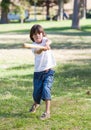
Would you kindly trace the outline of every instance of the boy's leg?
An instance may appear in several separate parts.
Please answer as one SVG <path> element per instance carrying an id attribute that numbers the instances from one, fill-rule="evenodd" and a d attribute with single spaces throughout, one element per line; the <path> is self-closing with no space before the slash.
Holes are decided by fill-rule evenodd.
<path id="1" fill-rule="evenodd" d="M 29 111 L 33 113 L 37 111 L 36 110 L 39 106 L 41 100 L 42 88 L 42 78 L 41 80 L 42 75 L 41 77 L 42 73 L 40 72 L 34 72 L 33 83 L 34 88 L 33 92 L 33 96 L 34 102 L 30 110 Z"/>
<path id="2" fill-rule="evenodd" d="M 45 100 L 45 103 L 46 107 L 45 114 L 44 112 L 40 118 L 42 120 L 44 120 L 50 118 L 50 100 Z"/>
<path id="3" fill-rule="evenodd" d="M 46 104 L 45 113 L 44 112 L 40 118 L 42 120 L 46 120 L 44 119 L 50 118 L 50 109 L 51 95 L 51 89 L 53 82 L 54 71 L 52 70 L 50 70 L 47 74 L 46 72 L 45 80 L 43 84 L 42 98 L 44 101 L 45 99 L 45 106 Z"/>
<path id="4" fill-rule="evenodd" d="M 35 110 L 39 107 L 39 103 L 38 105 L 35 101 L 32 106 L 29 111 L 29 112 L 34 113 L 37 111 Z"/>
<path id="5" fill-rule="evenodd" d="M 42 72 L 36 72 L 34 73 L 33 86 L 34 86 L 33 93 L 33 97 L 35 104 L 40 104 L 41 100 L 42 92 Z"/>
<path id="6" fill-rule="evenodd" d="M 45 103 L 46 107 L 46 111 L 45 112 L 49 114 L 50 114 L 50 100 L 46 100 Z"/>

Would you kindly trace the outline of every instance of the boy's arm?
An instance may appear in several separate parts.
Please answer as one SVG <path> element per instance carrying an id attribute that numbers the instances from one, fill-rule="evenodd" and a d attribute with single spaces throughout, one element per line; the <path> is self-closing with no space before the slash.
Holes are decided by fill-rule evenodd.
<path id="1" fill-rule="evenodd" d="M 34 53 L 40 54 L 43 50 L 44 51 L 50 50 L 50 44 L 52 43 L 51 40 L 47 39 L 46 41 L 46 45 L 42 47 L 45 47 L 43 48 L 37 49 L 39 48 L 35 49 Z"/>
<path id="2" fill-rule="evenodd" d="M 23 46 L 25 48 L 29 48 L 33 49 L 31 48 L 40 49 L 45 49 L 45 47 L 40 45 L 37 46 L 32 44 L 26 43 L 24 43 Z"/>
<path id="3" fill-rule="evenodd" d="M 51 40 L 47 39 L 46 41 L 46 45 L 44 46 L 48 49 L 46 50 L 50 50 L 51 49 L 50 44 L 53 42 Z"/>
<path id="4" fill-rule="evenodd" d="M 29 48 L 34 49 L 34 53 L 39 54 L 43 51 L 47 50 L 48 49 L 44 46 L 37 45 L 39 46 L 37 46 L 32 44 L 26 43 L 24 43 L 23 46 L 25 48 Z"/>
<path id="5" fill-rule="evenodd" d="M 45 50 L 43 49 L 38 49 L 38 48 L 34 50 L 35 55 L 36 54 L 38 54 L 43 53 L 41 52 Z"/>
<path id="6" fill-rule="evenodd" d="M 47 39 L 46 41 L 46 45 L 49 45 L 53 42 L 51 40 Z"/>
<path id="7" fill-rule="evenodd" d="M 44 46 L 39 45 L 37 46 L 32 44 L 26 43 L 23 44 L 24 49 L 25 48 L 29 48 L 34 49 L 32 48 L 36 49 L 34 51 L 35 54 L 39 54 L 43 51 L 49 50 L 50 48 L 51 40 L 47 39 L 46 41 L 46 45 Z"/>

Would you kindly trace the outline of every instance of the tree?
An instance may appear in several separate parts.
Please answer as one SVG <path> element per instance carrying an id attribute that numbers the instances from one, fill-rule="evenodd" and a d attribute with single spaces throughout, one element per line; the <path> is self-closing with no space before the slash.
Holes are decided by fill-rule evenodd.
<path id="1" fill-rule="evenodd" d="M 0 23 L 8 23 L 8 17 L 7 17 L 10 9 L 10 5 L 15 6 L 16 6 L 16 2 L 20 1 L 18 0 L 2 0 L 0 5 L 1 7 L 1 19 Z"/>
<path id="2" fill-rule="evenodd" d="M 63 12 L 64 8 L 64 3 L 67 3 L 71 0 L 58 0 L 58 20 L 63 20 L 63 16 L 64 10 Z"/>
<path id="3" fill-rule="evenodd" d="M 73 13 L 72 24 L 72 28 L 76 29 L 80 29 L 80 28 L 79 24 L 80 20 L 81 17 L 86 17 L 86 4 L 87 0 L 74 0 L 74 4 Z M 82 13 L 82 16 L 81 15 Z"/>
<path id="4" fill-rule="evenodd" d="M 35 0 L 37 1 L 37 5 L 40 6 L 46 6 L 46 20 L 49 20 L 50 18 L 50 8 L 54 6 L 54 5 L 58 5 L 58 11 L 57 15 L 59 20 L 62 20 L 63 18 L 63 9 L 64 3 L 67 3 L 71 0 Z M 34 4 L 34 0 L 29 0 L 32 5 Z"/>
<path id="5" fill-rule="evenodd" d="M 63 18 L 63 12 L 64 0 L 58 0 L 58 20 L 62 20 Z"/>
<path id="6" fill-rule="evenodd" d="M 42 6 L 46 6 L 46 20 L 50 20 L 50 8 L 54 6 L 56 3 L 57 5 L 57 0 L 44 0 L 42 4 L 44 5 Z"/>
<path id="7" fill-rule="evenodd" d="M 22 23 L 23 19 L 22 21 L 24 13 L 24 11 L 23 6 L 24 8 L 26 4 L 24 4 L 28 1 L 29 3 L 29 0 L 2 0 L 0 6 L 1 4 L 1 19 L 0 23 L 8 23 L 8 18 L 7 17 L 10 9 L 10 5 L 15 6 L 13 7 L 18 8 L 16 10 L 20 11 L 21 21 Z"/>
<path id="8" fill-rule="evenodd" d="M 8 20 L 7 15 L 9 11 L 9 5 L 11 4 L 10 0 L 2 0 L 1 3 L 1 23 L 8 23 Z"/>
<path id="9" fill-rule="evenodd" d="M 80 14 L 79 15 L 80 11 L 80 1 L 82 0 L 74 0 L 74 4 L 73 13 L 72 24 L 72 28 L 77 29 L 81 28 L 79 26 L 79 22 L 80 16 L 79 18 Z"/>
<path id="10" fill-rule="evenodd" d="M 81 17 L 85 19 L 86 17 L 86 12 L 87 0 L 81 0 Z"/>
<path id="11" fill-rule="evenodd" d="M 24 22 L 26 18 L 25 17 L 25 11 L 27 7 L 29 4 L 30 3 L 26 0 L 20 0 L 18 5 L 17 6 L 16 11 L 17 9 L 17 13 L 18 11 L 20 15 L 20 20 L 22 24 Z"/>
<path id="12" fill-rule="evenodd" d="M 58 20 L 62 20 L 63 18 L 63 9 L 64 3 L 67 3 L 71 0 L 44 0 L 44 4 L 46 7 L 46 20 L 49 20 L 50 18 L 50 12 L 49 14 L 50 7 L 54 6 L 55 4 L 58 5 L 58 10 L 57 17 L 58 15 Z"/>

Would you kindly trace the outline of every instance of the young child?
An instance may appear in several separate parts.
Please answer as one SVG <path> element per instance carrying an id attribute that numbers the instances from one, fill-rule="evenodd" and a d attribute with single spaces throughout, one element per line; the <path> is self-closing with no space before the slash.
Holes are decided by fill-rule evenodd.
<path id="1" fill-rule="evenodd" d="M 33 86 L 34 84 L 33 96 L 34 102 L 30 110 L 30 112 L 35 112 L 37 108 L 38 108 L 41 101 L 42 100 L 46 101 L 45 102 L 45 111 L 40 118 L 42 120 L 49 118 L 50 118 L 50 109 L 51 93 L 51 88 L 53 83 L 54 73 L 53 67 L 56 65 L 54 58 L 52 54 L 50 46 L 51 42 L 46 36 L 44 30 L 41 25 L 36 24 L 34 25 L 33 25 L 30 31 L 30 38 L 33 42 L 32 44 L 37 46 L 41 46 L 40 45 L 44 47 L 44 48 L 39 49 L 33 48 L 32 50 L 35 56 L 35 64 L 34 71 Z"/>

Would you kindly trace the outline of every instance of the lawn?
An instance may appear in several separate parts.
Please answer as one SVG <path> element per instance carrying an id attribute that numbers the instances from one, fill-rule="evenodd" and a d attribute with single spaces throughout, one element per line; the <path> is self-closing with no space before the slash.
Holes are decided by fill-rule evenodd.
<path id="1" fill-rule="evenodd" d="M 0 25 L 0 130 L 91 130 L 91 20 L 81 20 L 80 22 L 81 26 L 81 30 L 75 30 L 71 29 L 71 20 L 65 21 L 67 20 L 61 21 L 49 21 L 47 22 L 43 21 L 39 21 L 21 24 L 17 23 L 7 24 Z M 29 113 L 29 109 L 32 104 L 32 97 L 33 85 L 32 83 L 34 67 L 34 57 L 30 49 L 26 49 L 22 48 L 24 42 L 32 43 L 29 38 L 29 30 L 34 23 L 41 24 L 44 28 L 49 37 L 52 41 L 51 47 L 55 58 L 57 63 L 55 70 L 55 77 L 53 86 L 52 91 L 51 114 L 51 118 L 42 122 L 39 118 L 45 108 L 44 102 L 42 102 L 40 107 L 36 113 L 34 114 Z"/>

